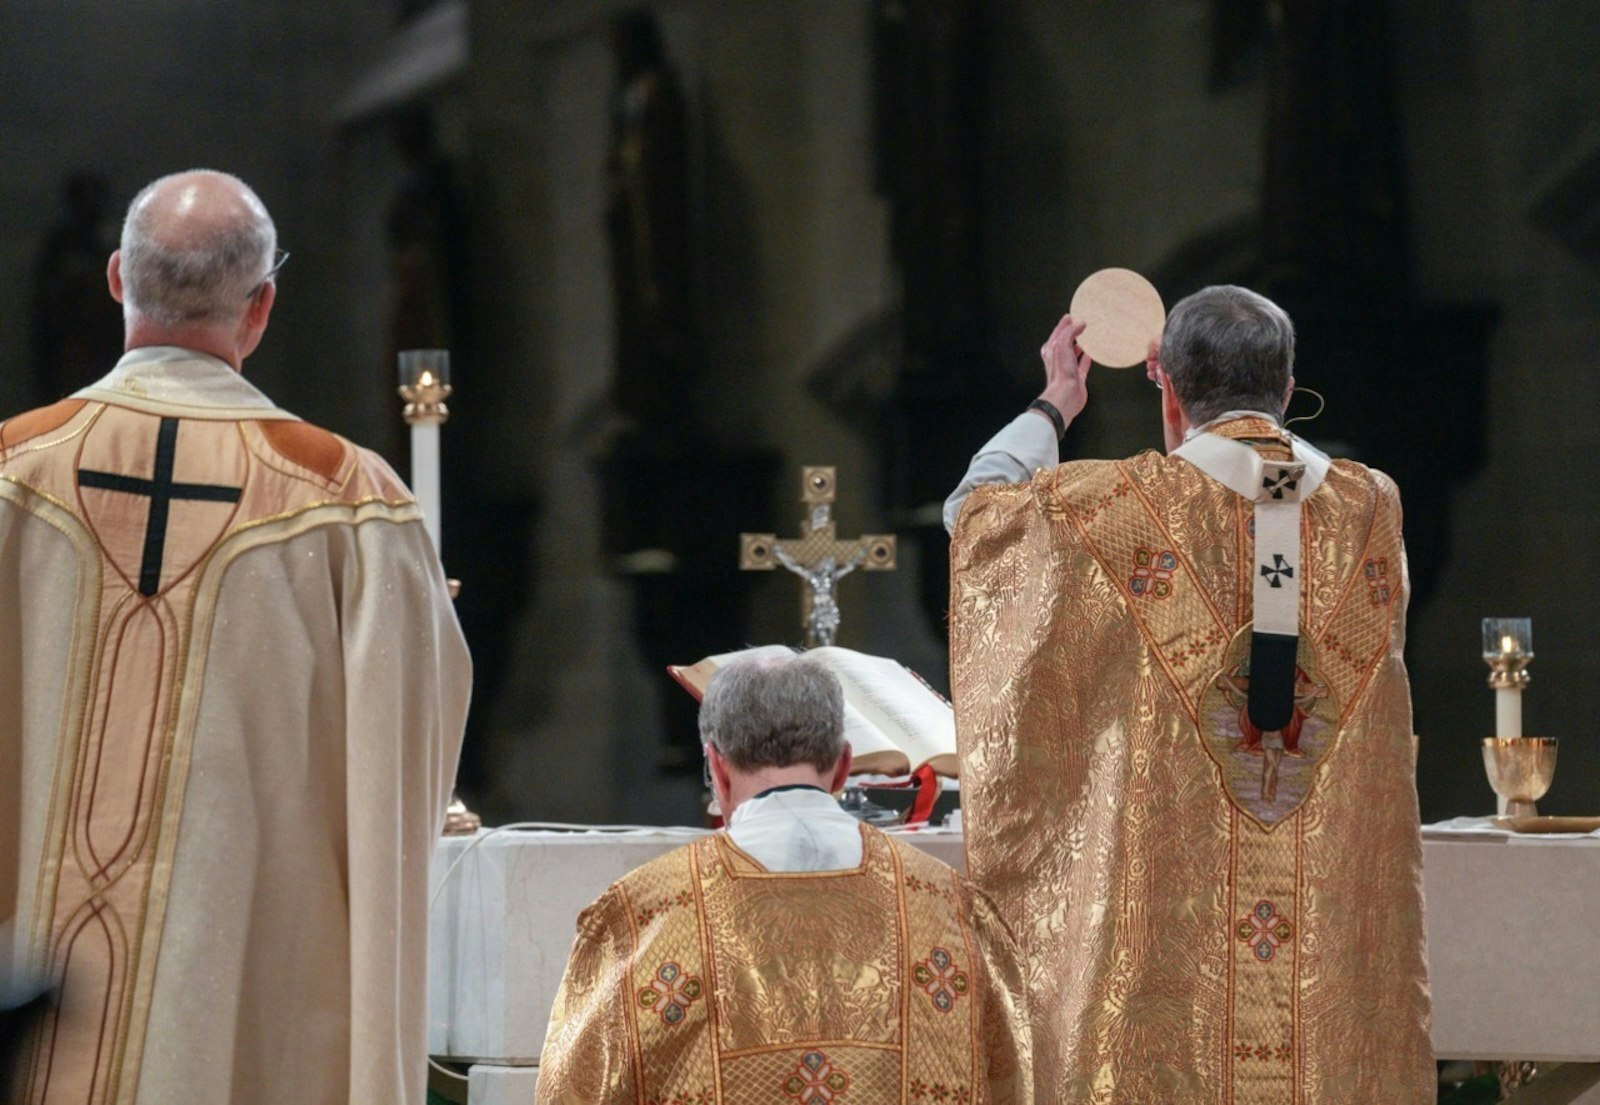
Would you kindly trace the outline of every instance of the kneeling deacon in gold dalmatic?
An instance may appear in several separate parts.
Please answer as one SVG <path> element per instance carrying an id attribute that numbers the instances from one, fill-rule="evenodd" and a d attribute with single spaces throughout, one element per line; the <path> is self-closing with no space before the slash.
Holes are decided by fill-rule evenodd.
<path id="1" fill-rule="evenodd" d="M 651 861 L 618 881 L 584 912 L 544 1046 L 537 1096 L 539 1103 L 705 1102 L 815 1105 L 915 1101 L 1014 1103 L 1032 1101 L 1030 1041 L 1014 942 L 991 906 L 949 866 L 849 817 L 831 797 L 849 772 L 841 689 L 832 673 L 803 657 L 759 657 L 718 670 L 701 706 L 700 722 L 718 802 L 730 815 L 729 828 Z"/>

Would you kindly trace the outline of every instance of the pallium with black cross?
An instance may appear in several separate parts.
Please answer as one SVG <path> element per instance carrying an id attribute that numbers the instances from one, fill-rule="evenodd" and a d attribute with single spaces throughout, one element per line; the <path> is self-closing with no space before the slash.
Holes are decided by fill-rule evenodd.
<path id="1" fill-rule="evenodd" d="M 1042 1099 L 1132 1105 L 1155 1101 L 1249 1105 L 1433 1102 L 1420 891 L 1420 853 L 1408 687 L 1402 661 L 1405 601 L 1397 492 L 1385 476 L 1340 460 L 1303 504 L 1304 534 L 1281 562 L 1257 545 L 1257 505 L 1180 458 L 1147 453 L 1130 460 L 1069 462 L 1024 484 L 980 488 L 966 503 L 952 546 L 951 649 L 969 873 L 994 899 L 1026 948 L 1036 1038 L 1035 1082 Z M 1285 635 L 1294 644 L 1278 666 L 1288 706 L 1280 725 L 1265 730 L 1250 717 L 1257 596 L 1291 566 L 1300 592 Z M 1218 429 L 1273 462 L 1289 460 L 1289 437 L 1266 420 L 1240 419 Z"/>

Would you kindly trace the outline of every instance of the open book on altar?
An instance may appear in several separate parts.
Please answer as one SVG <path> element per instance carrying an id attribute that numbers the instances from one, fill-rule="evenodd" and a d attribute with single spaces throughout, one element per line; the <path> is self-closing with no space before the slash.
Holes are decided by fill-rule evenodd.
<path id="1" fill-rule="evenodd" d="M 823 646 L 804 652 L 837 675 L 844 690 L 845 735 L 853 754 L 852 774 L 908 775 L 925 764 L 938 775 L 957 777 L 959 768 L 952 705 L 900 662 L 835 646 Z M 765 646 L 709 657 L 689 666 L 668 666 L 667 671 L 699 701 L 713 673 L 721 666 L 746 657 L 799 651 L 781 645 Z"/>

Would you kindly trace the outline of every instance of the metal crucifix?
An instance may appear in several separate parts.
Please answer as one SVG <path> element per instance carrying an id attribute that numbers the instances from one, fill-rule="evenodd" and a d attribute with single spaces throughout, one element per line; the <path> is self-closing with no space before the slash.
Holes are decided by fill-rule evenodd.
<path id="1" fill-rule="evenodd" d="M 831 508 L 836 496 L 835 468 L 831 466 L 807 466 L 802 469 L 801 500 L 807 509 L 799 538 L 779 539 L 773 534 L 741 533 L 740 569 L 748 570 L 772 570 L 781 566 L 802 578 L 808 586 L 802 591 L 801 618 L 808 647 L 833 644 L 841 620 L 835 592 L 836 581 L 859 567 L 869 571 L 893 570 L 896 565 L 896 536 L 871 533 L 854 539 L 837 539 Z"/>

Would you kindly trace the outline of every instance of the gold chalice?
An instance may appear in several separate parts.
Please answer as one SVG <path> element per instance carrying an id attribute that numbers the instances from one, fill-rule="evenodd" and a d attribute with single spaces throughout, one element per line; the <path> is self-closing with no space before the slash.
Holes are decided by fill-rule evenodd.
<path id="1" fill-rule="evenodd" d="M 1557 738 L 1519 737 L 1515 738 L 1488 738 L 1483 741 L 1483 754 L 1486 771 L 1492 788 L 1505 802 L 1504 815 L 1510 817 L 1531 817 L 1536 815 L 1535 801 L 1545 794 L 1552 782 L 1557 753 Z"/>

